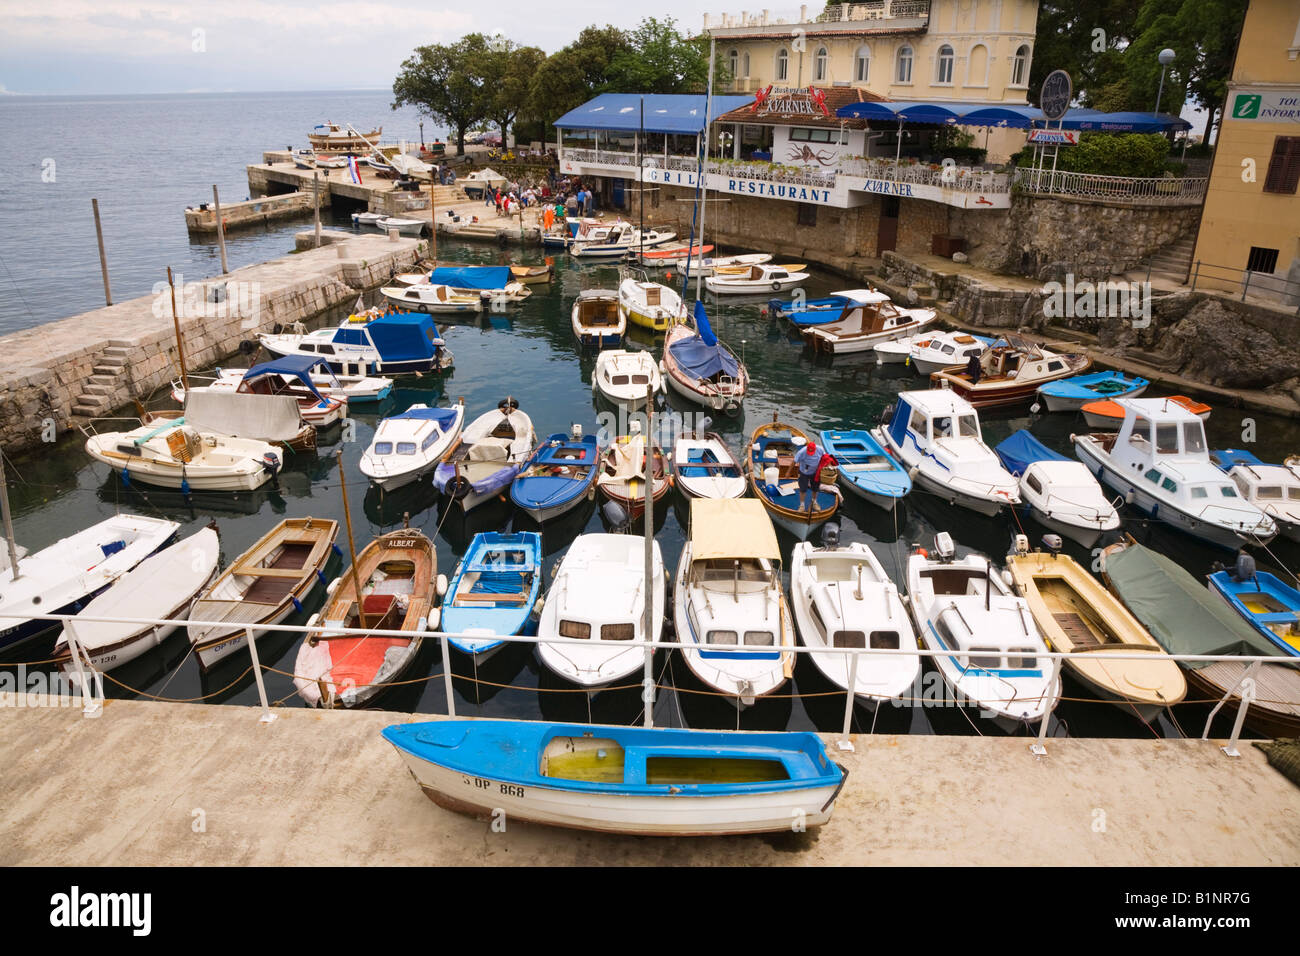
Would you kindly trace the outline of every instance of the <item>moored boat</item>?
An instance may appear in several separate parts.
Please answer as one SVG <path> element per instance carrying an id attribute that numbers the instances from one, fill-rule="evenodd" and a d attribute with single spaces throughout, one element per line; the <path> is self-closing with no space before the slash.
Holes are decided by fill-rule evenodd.
<path id="1" fill-rule="evenodd" d="M 639 421 L 632 421 L 632 434 L 615 440 L 602 456 L 600 473 L 597 478 L 597 486 L 604 497 L 618 504 L 632 521 L 640 518 L 645 511 L 646 493 L 646 458 L 649 453 L 651 464 L 650 472 L 651 496 L 656 504 L 666 496 L 671 487 L 663 451 L 656 445 L 652 445 L 639 431 Z"/>
<path id="2" fill-rule="evenodd" d="M 1119 514 L 1092 473 L 1080 462 L 1051 451 L 1026 430 L 1020 429 L 994 448 L 995 452 L 1009 473 L 1018 479 L 1023 509 L 1049 530 L 1066 536 L 1088 549 L 1092 548 L 1103 533 L 1120 527 Z"/>
<path id="3" fill-rule="evenodd" d="M 627 321 L 620 308 L 618 292 L 614 290 L 596 289 L 586 289 L 579 293 L 571 308 L 571 324 L 575 335 L 582 346 L 598 348 L 617 347 L 621 342 L 627 328 Z"/>
<path id="4" fill-rule="evenodd" d="M 855 305 L 872 305 L 890 301 L 888 296 L 873 288 L 838 291 L 817 299 L 805 299 L 802 303 L 792 300 L 785 302 L 774 299 L 769 302 L 769 311 L 772 315 L 785 318 L 796 327 L 820 325 L 838 321 L 845 311 Z"/>
<path id="5" fill-rule="evenodd" d="M 1088 427 L 1101 430 L 1118 429 L 1125 416 L 1123 405 L 1112 399 L 1085 403 L 1081 408 Z M 1212 409 L 1209 405 L 1195 401 L 1185 396 L 1168 396 L 1166 400 L 1180 405 L 1203 421 L 1207 420 Z"/>
<path id="6" fill-rule="evenodd" d="M 1091 364 L 1091 360 L 1083 353 L 1058 354 L 1050 351 L 1017 335 L 1003 335 L 993 346 L 981 351 L 979 374 L 973 378 L 964 368 L 956 367 L 942 369 L 931 374 L 931 385 L 935 388 L 949 388 L 978 408 L 1008 407 L 1030 402 L 1045 383 L 1083 373 Z"/>
<path id="7" fill-rule="evenodd" d="M 712 432 L 679 434 L 674 445 L 671 458 L 675 487 L 687 498 L 738 498 L 746 495 L 748 484 L 740 464 L 722 437 Z"/>
<path id="8" fill-rule="evenodd" d="M 392 313 L 372 309 L 349 316 L 336 328 L 326 328 L 308 332 L 258 333 L 258 340 L 273 356 L 302 355 L 323 359 L 334 372 L 344 375 L 369 376 L 443 371 L 452 367 L 454 359 L 439 333 L 431 315 L 424 313 Z"/>
<path id="9" fill-rule="evenodd" d="M 1216 571 L 1208 576 L 1208 586 L 1259 633 L 1288 655 L 1300 657 L 1300 592 L 1271 573 L 1258 571 L 1253 558 L 1243 552 L 1238 555 L 1236 563 L 1232 568 Z"/>
<path id="10" fill-rule="evenodd" d="M 992 338 L 960 332 L 932 332 L 914 343 L 909 350 L 908 359 L 917 373 L 928 376 L 941 369 L 966 364 L 972 355 L 980 355 L 995 342 Z"/>
<path id="11" fill-rule="evenodd" d="M 434 408 L 421 404 L 412 405 L 404 412 L 385 418 L 379 422 L 371 442 L 362 456 L 359 465 L 360 471 L 378 488 L 390 490 L 410 484 L 436 468 L 459 441 L 464 420 L 465 409 L 463 400 L 448 408 Z"/>
<path id="12" fill-rule="evenodd" d="M 908 474 L 867 430 L 840 431 L 836 430 L 824 430 L 819 433 L 820 446 L 835 459 L 839 481 L 846 489 L 877 507 L 892 510 L 911 489 L 912 481 Z"/>
<path id="13" fill-rule="evenodd" d="M 1139 397 L 1149 385 L 1149 381 L 1138 376 L 1130 376 L 1118 371 L 1102 371 L 1064 378 L 1039 386 L 1038 393 L 1049 412 L 1068 411 L 1077 411 L 1090 402 Z"/>
<path id="14" fill-rule="evenodd" d="M 143 484 L 186 491 L 252 491 L 275 479 L 282 465 L 282 451 L 267 441 L 200 432 L 179 417 L 141 426 L 130 431 L 98 433 L 90 429 L 85 447 L 90 456 L 107 465 L 127 482 L 137 481 Z"/>
<path id="15" fill-rule="evenodd" d="M 539 446 L 512 483 L 510 492 L 512 501 L 538 523 L 553 519 L 570 511 L 594 495 L 594 485 L 599 468 L 599 453 L 596 435 L 582 435 L 580 427 L 576 426 L 571 437 L 561 433 L 553 434 Z"/>
<path id="16" fill-rule="evenodd" d="M 518 532 L 510 534 L 483 532 L 474 535 L 448 586 L 441 610 L 442 631 L 468 636 L 448 637 L 448 643 L 457 650 L 470 655 L 481 663 L 489 659 L 507 644 L 503 637 L 535 634 L 537 626 L 535 613 L 542 581 L 542 538 L 538 532 Z"/>
<path id="17" fill-rule="evenodd" d="M 1300 542 L 1300 469 L 1296 463 L 1266 464 L 1250 452 L 1239 449 L 1211 450 L 1210 460 L 1231 478 L 1243 498 L 1274 520 L 1281 534 L 1293 541 Z"/>
<path id="18" fill-rule="evenodd" d="M 777 421 L 774 414 L 773 420 L 758 427 L 750 437 L 745 462 L 751 490 L 768 513 L 773 523 L 788 531 L 800 540 L 805 540 L 835 514 L 840 504 L 840 494 L 835 483 L 838 478 L 838 470 L 824 463 L 819 467 L 809 492 L 801 491 L 795 455 L 812 443 L 803 431 L 794 426 Z"/>
<path id="19" fill-rule="evenodd" d="M 656 332 L 666 331 L 670 326 L 687 318 L 686 307 L 677 292 L 666 286 L 629 277 L 622 280 L 619 287 L 619 310 L 628 322 Z"/>
<path id="20" fill-rule="evenodd" d="M 697 301 L 694 312 L 696 329 L 684 323 L 675 325 L 667 332 L 661 366 L 668 386 L 690 401 L 733 415 L 739 412 L 750 385 L 746 367 L 728 347 L 720 341 L 714 333 L 702 303 Z"/>
<path id="21" fill-rule="evenodd" d="M 807 327 L 803 332 L 804 341 L 815 351 L 838 355 L 871 351 L 879 344 L 920 331 L 937 320 L 937 312 L 932 309 L 901 309 L 887 300 L 864 303 L 849 302 L 834 321 Z"/>
<path id="22" fill-rule="evenodd" d="M 592 373 L 592 386 L 600 395 L 613 404 L 630 407 L 644 405 L 648 392 L 652 395 L 663 389 L 663 379 L 658 365 L 650 352 L 637 350 L 605 349 L 598 353 Z"/>
<path id="23" fill-rule="evenodd" d="M 455 289 L 445 285 L 421 284 L 383 287 L 380 291 L 391 304 L 428 313 L 477 313 L 483 310 L 483 298 L 478 292 Z"/>
<path id="24" fill-rule="evenodd" d="M 220 370 L 215 380 L 209 385 L 190 385 L 195 389 L 264 395 L 291 395 L 297 401 L 302 421 L 319 428 L 328 427 L 340 421 L 347 413 L 348 399 L 323 359 L 304 356 L 293 356 L 262 363 L 236 375 L 231 374 L 232 370 Z M 327 395 L 317 386 L 313 372 L 336 382 L 341 394 Z M 187 391 L 184 382 L 177 380 L 173 385 L 171 395 L 178 401 L 185 404 Z"/>
<path id="25" fill-rule="evenodd" d="M 778 292 L 800 286 L 811 277 L 806 271 L 793 271 L 785 265 L 757 264 L 746 267 L 742 272 L 732 273 L 720 267 L 714 267 L 713 274 L 704 278 L 705 286 L 716 295 L 732 294 L 751 295 Z"/>
<path id="26" fill-rule="evenodd" d="M 511 396 L 499 402 L 495 410 L 483 414 L 463 429 L 459 441 L 435 468 L 433 483 L 437 489 L 459 503 L 467 512 L 493 497 L 504 493 L 533 452 L 537 440 L 531 419 L 519 409 L 518 402 Z"/>

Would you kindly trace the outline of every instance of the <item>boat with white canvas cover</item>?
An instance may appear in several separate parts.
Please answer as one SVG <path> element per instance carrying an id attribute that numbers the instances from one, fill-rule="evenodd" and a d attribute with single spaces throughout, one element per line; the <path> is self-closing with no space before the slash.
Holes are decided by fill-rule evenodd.
<path id="1" fill-rule="evenodd" d="M 663 390 L 663 382 L 659 366 L 650 352 L 637 350 L 607 349 L 597 355 L 592 374 L 592 386 L 600 395 L 613 404 L 625 406 L 643 406 L 648 392 L 652 395 Z"/>
<path id="2" fill-rule="evenodd" d="M 88 435 L 85 447 L 88 454 L 121 475 L 126 482 L 137 481 L 143 484 L 190 491 L 251 491 L 274 479 L 282 467 L 282 451 L 266 441 L 199 432 L 182 417 L 140 426 L 129 431 L 97 433 L 92 426 L 82 426 Z"/>
<path id="3" fill-rule="evenodd" d="M 959 702 L 971 702 L 1003 729 L 1035 724 L 1049 716 L 1061 697 L 1060 666 L 1055 659 L 1040 656 L 1048 650 L 1025 600 L 1014 595 L 987 558 L 974 552 L 955 560 L 952 540 L 946 531 L 936 535 L 934 558 L 923 549 L 916 549 L 907 560 L 908 601 L 923 644 L 928 650 L 946 652 L 931 659 Z"/>
<path id="4" fill-rule="evenodd" d="M 883 702 L 907 696 L 918 683 L 922 663 L 917 655 L 858 654 L 855 668 L 852 655 L 835 653 L 835 648 L 909 649 L 916 646 L 917 635 L 900 594 L 867 544 L 858 541 L 839 547 L 837 526 L 828 524 L 824 529 L 825 547 L 817 548 L 809 541 L 798 542 L 793 549 L 791 569 L 791 602 L 799 636 L 807 647 L 823 649 L 809 654 L 818 670 L 833 684 L 847 691 L 852 674 L 855 698 L 873 710 Z"/>
<path id="5" fill-rule="evenodd" d="M 1300 468 L 1296 463 L 1266 464 L 1250 452 L 1238 448 L 1211 451 L 1211 461 L 1231 478 L 1242 497 L 1274 520 L 1281 534 L 1293 541 L 1300 542 Z"/>
<path id="6" fill-rule="evenodd" d="M 508 489 L 524 463 L 530 458 L 537 443 L 537 437 L 530 418 L 519 409 L 518 402 L 511 396 L 498 403 L 497 408 L 481 415 L 463 429 L 459 442 L 435 469 L 433 482 L 435 487 L 455 501 L 467 512 Z"/>
<path id="7" fill-rule="evenodd" d="M 1045 527 L 1091 549 L 1103 533 L 1118 529 L 1121 522 L 1116 506 L 1106 496 L 1103 488 L 1082 463 L 1051 451 L 1023 428 L 995 447 L 995 452 L 1008 471 L 1018 479 L 1023 508 Z"/>
<path id="8" fill-rule="evenodd" d="M 805 343 L 815 351 L 839 355 L 872 351 L 877 345 L 924 329 L 937 320 L 937 312 L 932 309 L 901 309 L 889 300 L 862 303 L 851 301 L 846 304 L 839 318 L 832 322 L 806 327 L 803 332 Z"/>
<path id="9" fill-rule="evenodd" d="M 184 619 L 195 596 L 210 583 L 219 566 L 220 550 L 218 536 L 214 526 L 209 526 L 157 552 L 117 579 L 115 583 L 84 606 L 72 625 L 83 663 L 87 660 L 94 669 L 104 672 L 126 664 L 159 645 L 177 629 L 177 624 L 143 624 L 117 623 L 88 620 L 95 617 L 128 618 Z M 76 672 L 66 626 L 55 642 L 53 659 L 67 674 Z"/>
<path id="10" fill-rule="evenodd" d="M 680 558 L 673 589 L 675 630 L 680 642 L 691 646 L 680 651 L 691 671 L 704 685 L 725 696 L 741 709 L 753 705 L 758 698 L 776 691 L 792 676 L 794 665 L 794 627 L 781 583 L 780 552 L 773 526 L 761 503 L 751 498 L 690 500 L 690 525 Z"/>
<path id="11" fill-rule="evenodd" d="M 740 463 L 721 436 L 715 432 L 685 432 L 677 437 L 671 454 L 671 464 L 675 485 L 686 498 L 743 498 L 748 491 L 748 483 Z"/>
<path id="12" fill-rule="evenodd" d="M 577 638 L 586 642 L 538 643 L 538 657 L 554 674 L 593 691 L 640 674 L 645 668 L 646 647 L 627 646 L 626 642 L 647 640 L 644 627 L 646 600 L 645 537 L 636 535 L 595 533 L 579 535 L 567 550 L 546 596 L 537 632 L 540 638 Z M 666 573 L 658 542 L 652 542 L 651 617 L 654 629 L 648 640 L 661 641 L 665 607 Z"/>
<path id="13" fill-rule="evenodd" d="M 790 271 L 785 265 L 759 264 L 749 266 L 746 271 L 733 273 L 722 271 L 715 267 L 713 273 L 703 280 L 707 289 L 716 295 L 752 295 L 787 290 L 801 285 L 810 278 L 809 272 L 801 271 Z"/>
<path id="14" fill-rule="evenodd" d="M 378 488 L 390 490 L 408 485 L 434 470 L 460 439 L 465 413 L 463 400 L 448 408 L 437 408 L 415 403 L 405 411 L 381 420 L 368 447 L 361 457 L 359 469 Z"/>
<path id="15" fill-rule="evenodd" d="M 347 413 L 347 399 L 345 395 L 328 396 L 315 385 L 313 373 L 336 381 L 326 362 L 319 358 L 293 356 L 262 363 L 235 376 L 221 369 L 210 385 L 194 384 L 194 376 L 189 376 L 191 387 L 196 390 L 263 395 L 291 395 L 297 401 L 302 420 L 320 429 L 338 423 Z M 184 405 L 188 389 L 180 379 L 172 383 L 172 397 Z"/>
<path id="16" fill-rule="evenodd" d="M 738 414 L 749 387 L 748 371 L 742 361 L 714 333 L 702 303 L 697 301 L 694 308 L 695 328 L 683 322 L 670 328 L 665 339 L 661 368 L 668 386 L 685 398 L 700 405 L 732 415 Z"/>
<path id="17" fill-rule="evenodd" d="M 615 439 L 602 455 L 600 472 L 597 478 L 597 486 L 604 497 L 619 505 L 631 520 L 637 520 L 644 514 L 646 503 L 646 458 L 650 459 L 651 498 L 657 503 L 665 497 L 671 488 L 671 480 L 667 473 L 665 455 L 659 446 L 648 442 L 640 430 L 640 421 L 634 419 L 630 425 L 631 434 Z"/>
<path id="18" fill-rule="evenodd" d="M 656 332 L 666 331 L 671 325 L 686 319 L 688 313 L 685 305 L 676 291 L 664 285 L 630 277 L 622 280 L 619 287 L 619 309 L 628 322 Z"/>

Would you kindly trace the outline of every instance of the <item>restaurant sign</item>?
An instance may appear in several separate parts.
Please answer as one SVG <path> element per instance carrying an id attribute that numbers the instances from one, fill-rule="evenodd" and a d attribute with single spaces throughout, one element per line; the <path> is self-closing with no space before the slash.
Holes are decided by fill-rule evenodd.
<path id="1" fill-rule="evenodd" d="M 827 104 L 824 90 L 815 87 L 801 88 L 777 87 L 770 85 L 755 92 L 755 99 L 752 110 L 757 117 L 778 116 L 784 117 L 803 116 L 813 116 L 831 118 L 832 114 Z"/>
<path id="2" fill-rule="evenodd" d="M 1078 131 L 1058 129 L 1035 129 L 1030 132 L 1027 142 L 1046 145 L 1067 146 L 1078 145 L 1079 137 Z"/>

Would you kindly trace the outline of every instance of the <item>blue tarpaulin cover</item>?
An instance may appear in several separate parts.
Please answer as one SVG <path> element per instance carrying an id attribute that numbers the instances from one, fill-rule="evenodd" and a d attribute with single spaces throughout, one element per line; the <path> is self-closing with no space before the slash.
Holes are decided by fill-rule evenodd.
<path id="1" fill-rule="evenodd" d="M 609 130 L 631 132 L 641 128 L 643 100 L 644 104 L 644 129 L 648 132 L 696 135 L 703 130 L 706 108 L 706 96 L 702 94 L 629 94 L 604 93 L 570 111 L 555 121 L 554 126 L 567 129 Z M 754 101 L 752 95 L 713 96 L 712 112 L 714 117 Z"/>
<path id="2" fill-rule="evenodd" d="M 385 362 L 409 361 L 432 358 L 435 352 L 433 340 L 439 337 L 432 316 L 426 313 L 391 313 L 374 319 L 363 326 L 341 327 L 335 335 L 335 341 L 351 344 L 365 344 L 364 333 L 368 333 L 371 341 Z"/>
<path id="3" fill-rule="evenodd" d="M 720 373 L 733 377 L 738 376 L 739 366 L 737 359 L 718 342 L 711 329 L 701 303 L 697 301 L 695 316 L 700 329 L 695 335 L 677 342 L 670 347 L 674 359 L 683 371 L 698 378 L 709 379 Z"/>
<path id="4" fill-rule="evenodd" d="M 1040 442 L 1028 430 L 1020 429 L 996 446 L 994 450 L 1006 469 L 1014 475 L 1022 475 L 1031 463 L 1041 461 L 1066 461 L 1073 460 L 1049 449 Z"/>
<path id="5" fill-rule="evenodd" d="M 511 280 L 511 272 L 509 267 L 488 266 L 470 266 L 448 267 L 444 266 L 432 270 L 429 277 L 430 283 L 447 285 L 454 288 L 475 289 L 503 289 Z"/>

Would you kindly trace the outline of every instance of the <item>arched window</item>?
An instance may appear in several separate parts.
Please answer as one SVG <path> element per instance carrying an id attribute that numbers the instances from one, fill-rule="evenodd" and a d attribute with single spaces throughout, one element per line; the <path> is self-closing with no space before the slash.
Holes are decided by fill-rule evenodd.
<path id="1" fill-rule="evenodd" d="M 1011 86 L 1023 86 L 1027 83 L 1029 59 L 1029 45 L 1022 45 L 1016 50 L 1013 60 L 1011 76 Z"/>
<path id="2" fill-rule="evenodd" d="M 855 54 L 854 65 L 854 80 L 858 83 L 865 83 L 869 82 L 870 50 L 867 46 L 859 47 Z"/>
<path id="3" fill-rule="evenodd" d="M 750 55 L 748 51 L 743 54 L 742 61 L 742 75 L 747 78 L 750 76 Z"/>
<path id="4" fill-rule="evenodd" d="M 898 51 L 897 58 L 896 82 L 903 84 L 910 84 L 912 80 L 912 73 L 913 51 L 910 46 L 904 46 Z"/>
<path id="5" fill-rule="evenodd" d="M 737 50 L 733 49 L 728 52 L 728 70 L 733 78 L 738 77 L 739 55 Z"/>
<path id="6" fill-rule="evenodd" d="M 950 45 L 945 44 L 939 48 L 937 60 L 936 84 L 948 85 L 953 82 L 954 50 Z"/>
<path id="7" fill-rule="evenodd" d="M 818 82 L 822 82 L 826 80 L 827 76 L 828 62 L 828 53 L 826 47 L 819 47 L 814 58 L 814 80 Z"/>
<path id="8" fill-rule="evenodd" d="M 781 48 L 776 55 L 775 74 L 775 80 L 783 82 L 788 80 L 788 71 L 789 55 L 787 49 Z"/>

